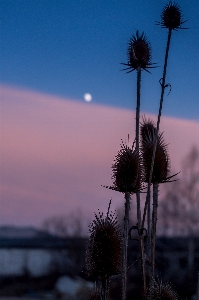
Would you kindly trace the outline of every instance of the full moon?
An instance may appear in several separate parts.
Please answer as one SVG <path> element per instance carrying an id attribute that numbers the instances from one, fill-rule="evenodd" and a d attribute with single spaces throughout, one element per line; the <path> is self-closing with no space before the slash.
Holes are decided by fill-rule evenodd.
<path id="1" fill-rule="evenodd" d="M 87 102 L 91 102 L 92 98 L 92 95 L 89 93 L 85 93 L 84 96 L 84 100 Z"/>

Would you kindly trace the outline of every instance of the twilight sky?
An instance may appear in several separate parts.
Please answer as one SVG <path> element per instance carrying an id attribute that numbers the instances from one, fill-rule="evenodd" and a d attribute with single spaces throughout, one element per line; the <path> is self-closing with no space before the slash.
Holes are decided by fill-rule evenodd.
<path id="1" fill-rule="evenodd" d="M 156 21 L 160 21 L 160 13 L 167 1 L 102 0 L 48 0 L 0 0 L 0 115 L 0 132 L 1 136 L 0 159 L 0 224 L 39 225 L 45 217 L 69 212 L 79 207 L 90 214 L 99 209 L 106 211 L 109 200 L 113 197 L 113 210 L 123 201 L 123 195 L 103 188 L 100 185 L 111 185 L 111 166 L 115 155 L 119 149 L 121 139 L 126 140 L 128 133 L 134 139 L 135 125 L 136 73 L 125 74 L 121 62 L 127 63 L 126 49 L 130 38 L 137 30 L 144 31 L 151 45 L 152 51 L 152 60 L 160 66 L 149 73 L 142 71 L 141 112 L 156 119 L 159 106 L 160 89 L 159 80 L 162 76 L 162 72 L 167 34 L 167 30 L 156 25 Z M 173 33 L 172 37 L 167 77 L 166 82 L 172 85 L 171 93 L 165 97 L 161 127 L 169 147 L 173 172 L 178 172 L 183 158 L 194 144 L 199 148 L 199 86 L 198 82 L 199 74 L 199 0 L 180 0 L 180 5 L 188 30 L 180 30 Z M 91 103 L 85 103 L 82 96 L 86 93 L 92 93 L 93 99 Z"/>
<path id="2" fill-rule="evenodd" d="M 40 225 L 45 218 L 49 216 L 66 214 L 80 207 L 84 213 L 92 218 L 99 207 L 101 211 L 107 211 L 108 203 L 112 197 L 112 210 L 122 205 L 124 200 L 122 194 L 101 187 L 101 185 L 111 185 L 111 167 L 115 155 L 120 148 L 121 139 L 127 140 L 127 135 L 130 134 L 130 143 L 134 140 L 135 124 L 135 112 L 125 109 L 108 107 L 92 103 L 86 103 L 35 92 L 28 90 L 17 89 L 10 86 L 0 85 L 1 96 L 0 100 L 1 158 L 0 163 L 0 224 L 35 225 Z M 161 123 L 161 129 L 164 133 L 165 140 L 169 145 L 172 173 L 181 171 L 181 162 L 195 144 L 199 149 L 199 122 L 173 118 L 163 117 Z M 155 121 L 156 117 L 145 114 L 147 118 L 152 116 Z"/>
<path id="3" fill-rule="evenodd" d="M 160 21 L 160 14 L 164 5 L 169 1 L 143 0 L 114 0 L 81 0 L 51 0 L 47 1 L 37 0 L 0 0 L 1 24 L 0 36 L 1 44 L 0 48 L 1 64 L 0 81 L 5 84 L 28 88 L 33 90 L 77 100 L 82 101 L 84 93 L 88 92 L 92 94 L 94 103 L 131 109 L 135 108 L 136 73 L 125 74 L 125 71 L 120 71 L 123 67 L 120 63 L 127 63 L 126 48 L 130 38 L 137 30 L 144 31 L 151 45 L 152 51 L 152 61 L 157 63 L 160 68 L 152 69 L 152 74 L 143 71 L 142 80 L 142 97 L 141 110 L 157 114 L 158 110 L 160 90 L 159 80 L 162 76 L 162 71 L 167 35 L 167 30 L 156 25 L 156 21 Z M 199 0 L 180 0 L 179 3 L 185 20 L 189 20 L 183 25 L 189 30 L 180 30 L 173 33 L 169 58 L 167 81 L 173 86 L 170 94 L 165 100 L 163 111 L 165 115 L 189 119 L 199 120 L 199 86 L 198 82 L 199 74 Z"/>

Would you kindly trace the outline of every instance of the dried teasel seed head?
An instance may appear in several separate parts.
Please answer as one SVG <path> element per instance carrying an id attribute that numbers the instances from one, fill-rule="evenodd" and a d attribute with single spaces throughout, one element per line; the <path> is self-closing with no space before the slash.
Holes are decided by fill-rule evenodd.
<path id="1" fill-rule="evenodd" d="M 155 124 L 152 120 L 148 119 L 147 121 L 145 117 L 143 117 L 143 122 L 142 120 L 140 131 L 141 129 L 141 137 L 142 141 L 146 142 L 150 142 L 151 140 L 155 140 L 155 136 L 157 131 L 155 125 Z"/>
<path id="2" fill-rule="evenodd" d="M 113 186 L 108 188 L 124 193 L 128 192 L 129 194 L 135 193 L 141 189 L 142 185 L 142 171 L 141 158 L 138 151 L 136 149 L 134 150 L 126 145 L 125 146 L 122 142 L 121 148 L 117 154 L 115 158 L 114 163 L 112 166 L 112 170 L 113 174 L 112 173 Z"/>
<path id="3" fill-rule="evenodd" d="M 177 293 L 171 283 L 163 281 L 158 279 L 156 280 L 154 279 L 151 283 L 148 289 L 147 294 L 147 300 L 178 300 L 180 299 Z"/>
<path id="4" fill-rule="evenodd" d="M 151 50 L 150 45 L 143 32 L 140 36 L 138 30 L 135 35 L 133 35 L 128 44 L 127 54 L 128 58 L 128 62 L 127 64 L 123 63 L 123 65 L 125 65 L 128 67 L 124 70 L 129 70 L 127 73 L 131 72 L 138 69 L 139 68 L 143 69 L 147 71 L 148 68 L 152 68 L 151 57 Z"/>
<path id="5" fill-rule="evenodd" d="M 165 28 L 167 28 L 171 30 L 176 30 L 181 28 L 181 25 L 186 21 L 182 21 L 182 13 L 180 7 L 174 2 L 169 2 L 163 9 L 162 13 L 161 14 L 161 22 L 158 22 L 158 24 Z"/>
<path id="6" fill-rule="evenodd" d="M 157 132 L 156 128 L 151 120 L 146 121 L 148 120 L 145 119 L 141 125 L 141 138 L 142 144 L 141 149 L 143 161 L 143 165 L 145 173 L 145 176 L 144 181 L 149 183 L 149 179 L 152 159 L 153 154 L 153 150 L 155 146 L 156 130 Z M 170 163 L 167 146 L 163 138 L 163 134 L 162 133 L 158 135 L 157 139 L 157 143 L 153 170 L 152 177 L 152 183 L 162 183 L 168 181 L 172 176 L 170 178 Z"/>
<path id="7" fill-rule="evenodd" d="M 86 254 L 86 267 L 88 274 L 92 276 L 96 276 L 102 279 L 107 279 L 111 276 L 121 273 L 122 259 L 122 237 L 120 228 L 118 224 L 117 217 L 112 213 L 106 215 L 108 216 L 104 216 L 102 212 L 98 214 L 99 215 L 95 214 L 95 218 L 91 224 L 89 229 L 90 233 L 90 237 L 87 245 Z"/>

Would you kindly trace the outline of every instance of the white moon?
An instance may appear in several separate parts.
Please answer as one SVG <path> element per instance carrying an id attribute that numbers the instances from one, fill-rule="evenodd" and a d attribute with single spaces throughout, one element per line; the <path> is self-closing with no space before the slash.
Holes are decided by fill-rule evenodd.
<path id="1" fill-rule="evenodd" d="M 92 95 L 89 93 L 85 93 L 84 96 L 84 100 L 87 102 L 91 102 L 92 98 Z"/>

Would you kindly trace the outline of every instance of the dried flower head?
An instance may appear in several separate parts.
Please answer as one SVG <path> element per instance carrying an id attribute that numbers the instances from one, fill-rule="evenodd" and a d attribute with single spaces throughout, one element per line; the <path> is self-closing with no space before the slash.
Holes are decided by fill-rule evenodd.
<path id="1" fill-rule="evenodd" d="M 141 129 L 141 135 L 142 141 L 149 142 L 152 140 L 155 140 L 156 130 L 157 132 L 155 125 L 155 123 L 151 120 L 150 119 L 148 120 L 147 121 L 145 117 L 143 117 L 143 122 L 142 120 L 140 131 Z"/>
<path id="2" fill-rule="evenodd" d="M 123 65 L 129 66 L 124 70 L 129 70 L 129 72 L 128 73 L 133 71 L 139 68 L 143 69 L 147 71 L 147 68 L 151 68 L 151 51 L 149 43 L 143 32 L 140 36 L 138 31 L 136 31 L 136 35 L 132 36 L 128 45 L 127 56 L 128 54 L 128 63 L 123 63 Z"/>
<path id="3" fill-rule="evenodd" d="M 171 30 L 176 30 L 181 28 L 181 25 L 186 21 L 182 21 L 182 13 L 180 7 L 174 2 L 169 2 L 163 9 L 161 16 L 161 22 L 158 22 L 158 24 L 165 28 L 167 28 Z"/>
<path id="4" fill-rule="evenodd" d="M 122 237 L 116 215 L 109 212 L 105 218 L 102 212 L 98 215 L 95 214 L 95 218 L 91 224 L 89 229 L 90 233 L 90 236 L 86 251 L 86 266 L 88 274 L 94 276 L 100 277 L 102 279 L 107 279 L 111 276 L 121 273 L 122 257 Z"/>
<path id="5" fill-rule="evenodd" d="M 121 148 L 117 154 L 114 160 L 114 164 L 112 166 L 113 175 L 112 173 L 113 186 L 111 187 L 106 187 L 123 193 L 129 192 L 130 194 L 135 193 L 141 189 L 142 183 L 142 170 L 141 159 L 139 153 L 136 149 L 134 150 L 123 143 L 122 142 Z"/>
<path id="6" fill-rule="evenodd" d="M 173 287 L 171 283 L 162 281 L 158 279 L 156 282 L 155 278 L 151 283 L 148 289 L 147 294 L 147 300 L 178 300 L 179 298 L 178 294 L 177 293 Z"/>
<path id="7" fill-rule="evenodd" d="M 157 144 L 154 164 L 152 176 L 152 183 L 162 183 L 167 181 L 173 176 L 169 176 L 170 174 L 170 163 L 167 146 L 163 138 L 163 134 L 159 134 L 157 140 Z M 141 133 L 142 145 L 141 149 L 143 160 L 143 164 L 145 172 L 145 176 L 144 181 L 147 182 L 149 181 L 150 172 L 153 153 L 153 150 L 155 146 L 156 130 L 154 123 L 150 120 L 148 121 L 144 119 L 143 123 L 141 125 Z"/>

